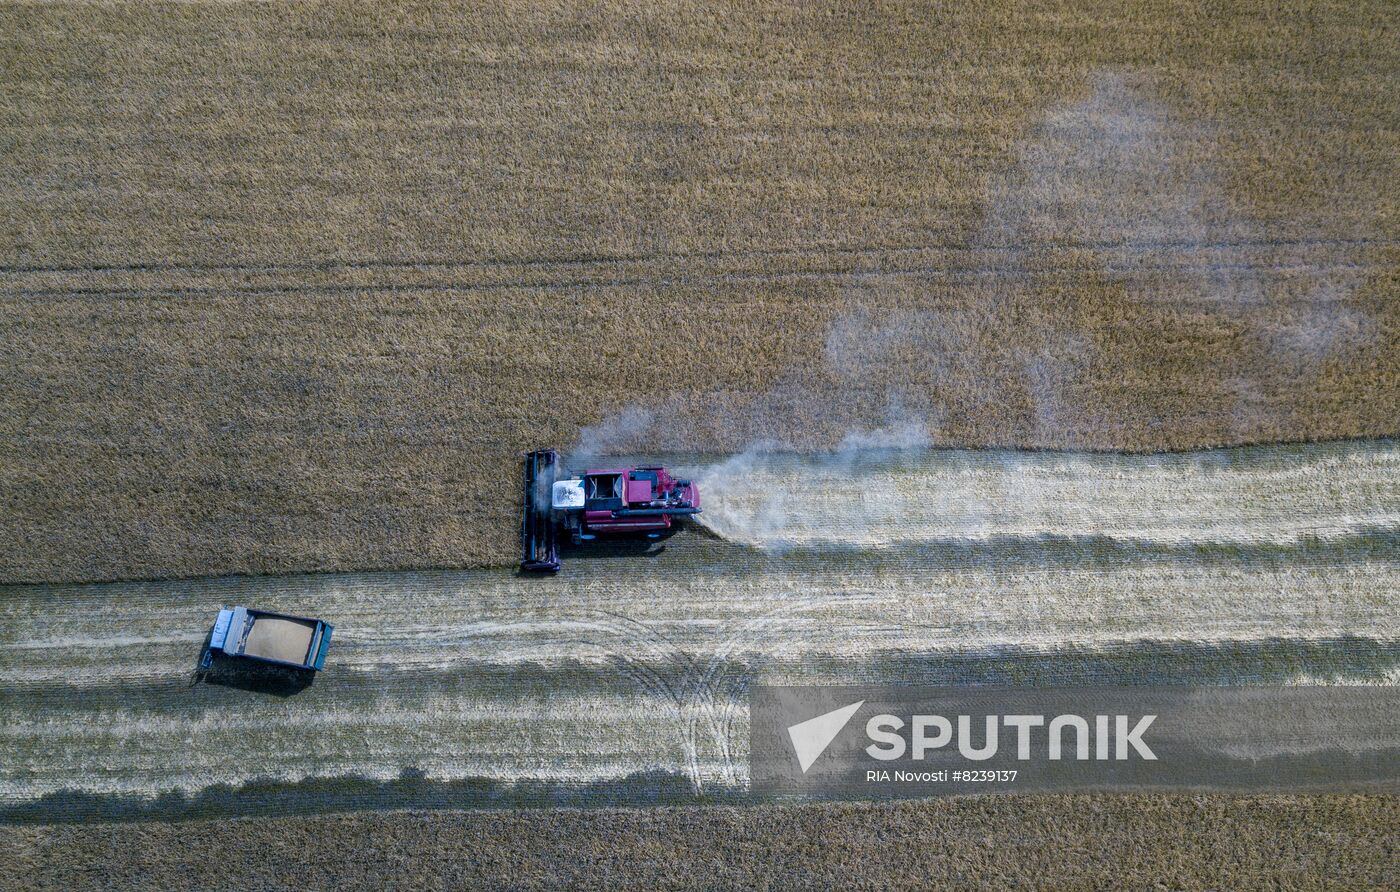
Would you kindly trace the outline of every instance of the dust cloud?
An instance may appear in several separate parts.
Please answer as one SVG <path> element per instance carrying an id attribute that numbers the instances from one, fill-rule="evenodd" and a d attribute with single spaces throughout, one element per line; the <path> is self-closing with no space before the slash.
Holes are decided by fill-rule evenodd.
<path id="1" fill-rule="evenodd" d="M 1283 546 L 1356 537 L 1400 527 L 1400 447 L 1386 440 L 1367 444 L 1325 444 L 1304 447 L 1248 448 L 1160 456 L 969 450 L 862 449 L 817 456 L 767 452 L 743 454 L 705 469 L 697 479 L 710 502 L 698 521 L 724 539 L 777 552 L 793 548 L 891 548 L 992 540 L 1024 546 L 1055 541 L 1134 543 L 1143 547 L 1229 545 Z"/>
<path id="2" fill-rule="evenodd" d="M 1234 439 L 1251 440 L 1269 406 L 1269 363 L 1289 365 L 1303 375 L 1324 376 L 1328 362 L 1372 343 L 1377 323 L 1353 298 L 1359 274 L 1342 264 L 1316 263 L 1304 246 L 1278 236 L 1232 198 L 1226 175 L 1215 164 L 1217 137 L 1207 122 L 1189 121 L 1157 95 L 1152 81 L 1131 71 L 1103 70 L 1089 76 L 1083 95 L 1049 109 L 1018 146 L 1014 163 L 991 182 L 985 219 L 968 246 L 973 254 L 997 258 L 997 287 L 972 310 L 948 306 L 921 292 L 917 277 L 878 278 L 848 284 L 849 307 L 829 325 L 819 368 L 793 369 L 744 406 L 706 405 L 707 423 L 749 443 L 732 458 L 697 472 L 705 497 L 705 522 L 722 534 L 744 513 L 744 538 L 779 543 L 796 510 L 809 514 L 814 494 L 764 486 L 761 504 L 755 502 L 755 480 L 774 465 L 765 456 L 803 451 L 809 479 L 836 482 L 864 460 L 921 462 L 915 451 L 950 442 L 944 427 L 949 418 L 992 418 L 1011 403 L 1024 407 L 1021 437 L 1043 446 L 1065 448 L 1129 424 L 1169 424 L 1168 418 L 1116 416 L 1114 405 L 1097 400 L 1105 358 L 1102 332 L 1090 315 L 1038 311 L 1036 293 L 1051 287 L 1067 256 L 1118 290 L 1129 313 L 1162 302 L 1191 304 L 1193 319 L 1242 332 L 1240 354 L 1219 359 L 1227 417 L 1221 423 Z M 678 396 L 649 407 L 629 406 L 582 432 L 570 459 L 643 451 L 692 452 L 697 444 L 679 438 L 669 421 L 693 403 Z M 996 501 L 1042 502 L 1052 490 L 1032 469 L 1049 465 L 1100 468 L 1093 460 L 1021 458 L 997 451 L 986 459 L 1003 470 Z M 869 488 L 887 485 L 872 477 L 859 497 L 844 489 L 843 528 L 859 540 L 861 522 L 880 526 L 886 507 L 902 501 Z M 985 494 L 958 491 L 958 479 L 940 479 L 937 485 L 961 503 L 980 504 Z M 836 431 L 821 452 L 794 432 Z M 1078 481 L 1087 503 L 1097 497 L 1095 480 Z M 1002 331 L 1015 323 L 1021 333 L 1010 339 Z"/>

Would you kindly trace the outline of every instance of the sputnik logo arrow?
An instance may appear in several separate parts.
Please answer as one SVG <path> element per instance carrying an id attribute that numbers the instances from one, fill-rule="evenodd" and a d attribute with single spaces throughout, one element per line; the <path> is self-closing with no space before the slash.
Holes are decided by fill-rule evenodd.
<path id="1" fill-rule="evenodd" d="M 787 730 L 801 769 L 804 775 L 866 701 L 862 700 L 788 727 Z"/>

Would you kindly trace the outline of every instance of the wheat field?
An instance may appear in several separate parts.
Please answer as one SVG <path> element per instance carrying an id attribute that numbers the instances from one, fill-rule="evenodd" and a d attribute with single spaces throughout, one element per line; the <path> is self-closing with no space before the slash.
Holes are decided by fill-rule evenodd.
<path id="1" fill-rule="evenodd" d="M 730 687 L 757 680 L 1009 683 L 1396 683 L 1396 441 L 1400 395 L 1400 7 L 1388 0 L 1216 4 L 1186 0 L 841 3 L 144 3 L 0 2 L 0 866 L 20 886 L 209 887 L 211 864 L 236 866 L 251 886 L 287 884 L 280 867 L 314 849 L 346 885 L 754 886 L 764 859 L 791 884 L 961 885 L 1386 887 L 1396 796 L 977 797 L 903 805 L 721 806 L 743 788 L 744 714 Z M 513 577 L 520 451 L 546 444 L 584 465 L 596 455 L 663 455 L 706 476 L 708 528 L 676 536 L 659 555 L 570 560 L 558 581 Z M 252 599 L 337 622 L 331 670 L 306 690 L 271 693 L 191 674 L 213 609 Z M 557 719 L 562 707 L 593 717 L 578 740 Z"/>
<path id="2" fill-rule="evenodd" d="M 1394 3 L 1173 3 L 604 5 L 4 4 L 0 12 L 0 430 L 0 580 L 30 582 L 509 563 L 519 451 L 543 445 L 638 452 L 727 452 L 768 440 L 790 448 L 825 448 L 890 427 L 918 427 L 931 445 L 1152 450 L 1394 434 L 1400 413 L 1399 216 L 1400 103 Z"/>

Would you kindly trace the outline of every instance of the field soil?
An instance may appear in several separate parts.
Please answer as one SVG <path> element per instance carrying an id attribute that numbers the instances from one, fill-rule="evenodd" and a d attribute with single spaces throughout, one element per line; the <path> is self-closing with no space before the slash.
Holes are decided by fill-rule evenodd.
<path id="1" fill-rule="evenodd" d="M 1256 5 L 1161 2 L 959 3 L 936 4 L 437 4 L 3 4 L 0 22 L 0 581 L 25 582 L 509 563 L 513 555 L 519 450 L 548 443 L 584 451 L 738 451 L 759 440 L 803 450 L 855 442 L 1146 450 L 1400 433 L 1400 7 L 1384 0 Z"/>

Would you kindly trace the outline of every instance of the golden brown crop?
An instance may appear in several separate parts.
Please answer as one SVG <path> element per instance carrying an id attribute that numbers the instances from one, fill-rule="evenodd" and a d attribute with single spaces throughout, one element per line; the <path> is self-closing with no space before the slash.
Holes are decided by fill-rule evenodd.
<path id="1" fill-rule="evenodd" d="M 286 866 L 315 856 L 317 874 L 346 889 L 496 887 L 552 889 L 569 887 L 634 889 L 995 887 L 1012 889 L 1125 887 L 1334 889 L 1384 887 L 1390 884 L 1389 837 L 1400 816 L 1395 796 L 1136 795 L 1128 796 L 986 796 L 899 804 L 841 803 L 789 807 L 496 811 L 424 813 L 405 812 L 191 822 L 0 828 L 0 851 L 27 869 L 16 874 L 17 888 L 59 888 L 98 880 L 105 888 L 209 888 L 233 873 L 247 886 L 279 886 L 287 883 Z"/>
<path id="2" fill-rule="evenodd" d="M 1400 413 L 1400 48 L 1396 5 L 1377 1 L 1317 4 L 1074 3 L 504 5 L 13 5 L 0 8 L 0 576 L 7 581 L 494 563 L 512 558 L 518 451 L 542 444 L 572 445 L 588 425 L 611 448 L 724 452 L 767 438 L 799 449 L 832 445 L 850 434 L 913 421 L 936 443 L 1156 450 L 1252 441 L 1395 434 Z M 652 421 L 606 425 L 629 405 L 658 410 Z"/>

